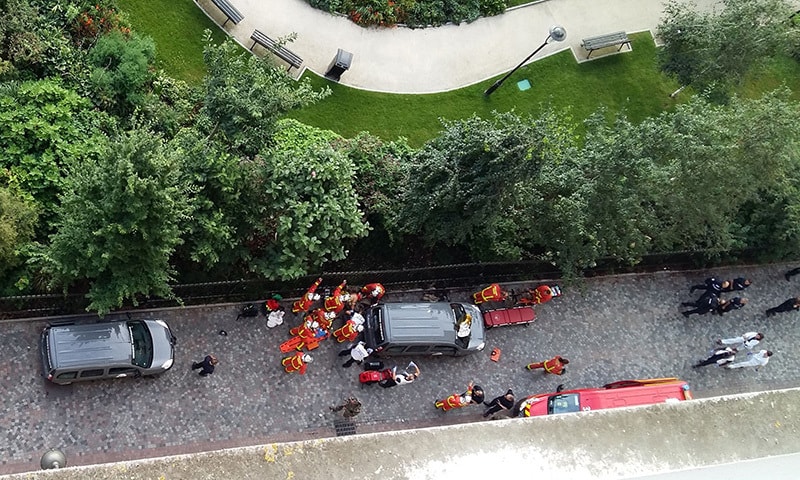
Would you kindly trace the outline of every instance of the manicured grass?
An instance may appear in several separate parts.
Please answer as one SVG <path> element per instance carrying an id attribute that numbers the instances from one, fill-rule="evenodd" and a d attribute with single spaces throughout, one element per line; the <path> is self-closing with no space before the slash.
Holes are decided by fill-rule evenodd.
<path id="1" fill-rule="evenodd" d="M 547 104 L 569 113 L 578 123 L 604 105 L 611 113 L 624 110 L 632 120 L 637 121 L 671 108 L 677 102 L 667 96 L 679 86 L 660 72 L 657 65 L 655 45 L 648 33 L 632 35 L 634 51 L 579 64 L 568 51 L 535 62 L 519 70 L 487 99 L 482 93 L 495 79 L 451 92 L 425 95 L 399 95 L 368 92 L 346 87 L 308 72 L 304 75 L 317 87 L 329 86 L 333 94 L 319 103 L 290 115 L 305 123 L 334 131 L 349 138 L 364 130 L 388 140 L 403 136 L 415 147 L 436 136 L 441 129 L 439 118 L 452 120 L 466 118 L 473 114 L 487 118 L 493 110 L 504 111 L 514 110 L 520 114 L 536 114 Z M 205 73 L 202 57 L 202 32 L 209 27 L 215 40 L 220 41 L 227 36 L 190 0 L 119 0 L 119 4 L 136 31 L 151 36 L 157 44 L 157 62 L 168 74 L 194 84 L 200 83 Z M 749 77 L 740 91 L 743 96 L 753 97 L 786 83 L 793 92 L 793 98 L 800 100 L 800 64 L 788 57 L 769 61 L 767 67 Z M 515 82 L 527 78 L 533 87 L 526 91 L 518 90 Z M 676 99 L 683 102 L 691 93 L 688 89 Z"/>
<path id="2" fill-rule="evenodd" d="M 624 109 L 632 120 L 637 121 L 656 114 L 675 104 L 668 96 L 678 85 L 661 74 L 655 61 L 655 46 L 649 33 L 632 35 L 634 51 L 578 64 L 569 50 L 538 61 L 519 70 L 488 98 L 484 98 L 483 92 L 495 79 L 451 92 L 421 95 L 400 95 L 372 93 L 346 87 L 307 72 L 306 77 L 316 86 L 329 85 L 333 95 L 317 104 L 292 113 L 292 117 L 308 124 L 331 129 L 344 136 L 349 137 L 366 130 L 384 139 L 393 139 L 399 136 L 405 136 L 412 145 L 418 146 L 435 136 L 441 129 L 440 119 L 461 119 L 474 114 L 486 118 L 493 110 L 502 111 L 514 110 L 520 114 L 535 114 L 548 104 L 567 112 L 579 122 L 603 105 L 613 112 Z M 527 78 L 533 86 L 528 90 L 520 92 L 515 83 Z"/>
<path id="3" fill-rule="evenodd" d="M 119 0 L 118 3 L 135 31 L 152 37 L 157 47 L 157 64 L 172 76 L 193 84 L 200 83 L 205 75 L 205 68 L 202 57 L 203 43 L 203 30 L 211 29 L 213 41 L 221 42 L 227 35 L 212 22 L 192 0 Z"/>

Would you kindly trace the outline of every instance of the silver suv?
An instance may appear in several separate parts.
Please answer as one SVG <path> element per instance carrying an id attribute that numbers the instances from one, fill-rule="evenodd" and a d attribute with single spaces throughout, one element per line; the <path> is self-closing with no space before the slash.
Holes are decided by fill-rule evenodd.
<path id="1" fill-rule="evenodd" d="M 131 320 L 124 321 L 84 324 L 48 325 L 41 334 L 40 346 L 44 377 L 53 382 L 64 385 L 72 382 L 112 378 L 148 376 L 160 374 L 171 368 L 174 362 L 174 347 L 176 339 L 167 324 L 161 320 Z"/>
<path id="2" fill-rule="evenodd" d="M 485 345 L 483 317 L 479 309 L 474 305 L 463 303 L 433 302 L 435 303 L 388 303 L 375 305 L 366 310 L 365 342 L 380 356 L 395 355 L 435 355 L 462 356 L 483 350 Z"/>

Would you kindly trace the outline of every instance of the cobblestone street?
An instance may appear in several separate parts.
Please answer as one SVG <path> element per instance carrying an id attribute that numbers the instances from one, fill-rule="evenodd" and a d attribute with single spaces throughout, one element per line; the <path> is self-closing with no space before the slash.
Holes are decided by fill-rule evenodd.
<path id="1" fill-rule="evenodd" d="M 560 283 L 565 295 L 539 307 L 535 323 L 488 330 L 486 351 L 463 358 L 413 358 L 423 373 L 415 383 L 388 389 L 358 384 L 359 366 L 343 369 L 337 353 L 343 346 L 328 338 L 313 354 L 315 360 L 304 376 L 283 373 L 278 345 L 289 338 L 288 329 L 299 322 L 289 315 L 284 325 L 268 330 L 264 317 L 236 319 L 240 305 L 176 309 L 132 314 L 137 317 L 166 319 L 178 339 L 175 367 L 158 378 L 99 381 L 60 387 L 42 379 L 38 342 L 43 321 L 13 321 L 0 324 L 0 372 L 4 385 L 0 414 L 0 474 L 38 470 L 40 456 L 51 447 L 65 451 L 70 466 L 282 441 L 336 436 L 334 424 L 342 418 L 327 409 L 353 393 L 363 402 L 363 410 L 355 419 L 358 433 L 480 421 L 483 408 L 475 407 L 443 413 L 433 407 L 434 400 L 463 390 L 471 379 L 485 388 L 488 400 L 512 387 L 518 397 L 554 390 L 561 382 L 569 388 L 592 387 L 623 379 L 676 376 L 688 381 L 698 397 L 800 386 L 797 348 L 800 317 L 796 311 L 766 318 L 764 310 L 800 293 L 800 276 L 787 283 L 782 274 L 790 265 L 771 265 L 689 272 L 666 272 L 585 279 L 576 284 Z M 706 356 L 715 339 L 755 330 L 767 335 L 761 346 L 776 353 L 768 365 L 757 372 L 752 369 L 728 371 L 710 367 L 693 371 L 691 364 Z M 689 295 L 689 286 L 713 274 L 719 278 L 750 277 L 754 284 L 741 295 L 751 301 L 743 308 L 726 314 L 682 317 L 679 305 L 700 295 Z M 571 359 L 567 373 L 559 378 L 524 370 L 524 364 L 558 354 Z M 221 360 L 214 374 L 204 379 L 190 370 L 191 363 L 208 353 L 215 353 Z M 419 301 L 419 293 L 402 295 L 390 290 L 384 301 Z M 470 291 L 450 291 L 451 300 L 468 300 Z M 503 349 L 500 362 L 491 361 L 488 354 L 494 346 Z M 383 360 L 402 369 L 411 358 Z M 336 286 L 342 279 L 325 277 L 326 284 Z"/>

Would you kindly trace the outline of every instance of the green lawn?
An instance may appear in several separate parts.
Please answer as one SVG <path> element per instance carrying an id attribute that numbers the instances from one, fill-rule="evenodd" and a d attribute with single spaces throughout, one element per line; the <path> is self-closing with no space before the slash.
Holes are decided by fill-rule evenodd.
<path id="1" fill-rule="evenodd" d="M 202 58 L 203 40 L 203 31 L 209 28 L 215 41 L 221 41 L 227 36 L 205 14 L 192 0 L 119 0 L 118 4 L 125 13 L 134 30 L 152 37 L 157 47 L 157 65 L 174 77 L 195 84 L 201 82 L 205 74 L 205 69 Z"/>
<path id="2" fill-rule="evenodd" d="M 513 109 L 520 114 L 536 113 L 547 103 L 569 113 L 578 123 L 603 105 L 613 112 L 624 110 L 632 120 L 637 121 L 671 108 L 676 102 L 667 96 L 679 86 L 659 72 L 657 65 L 655 44 L 648 33 L 632 35 L 633 51 L 578 64 L 569 51 L 540 60 L 519 70 L 487 99 L 481 94 L 495 79 L 447 93 L 419 95 L 399 95 L 369 92 L 346 87 L 308 72 L 304 75 L 317 87 L 330 86 L 333 95 L 317 104 L 290 115 L 307 124 L 330 129 L 348 138 L 366 130 L 389 141 L 403 135 L 415 147 L 437 135 L 441 128 L 439 119 L 462 119 L 474 114 L 486 118 L 493 110 L 506 111 Z M 173 76 L 197 84 L 205 74 L 202 56 L 202 31 L 209 27 L 218 41 L 226 36 L 191 0 L 118 0 L 136 31 L 152 36 L 156 43 L 159 66 Z M 800 100 L 800 63 L 784 58 L 771 61 L 767 67 L 749 77 L 740 91 L 744 96 L 756 96 L 786 82 L 794 93 L 794 98 Z M 519 91 L 515 82 L 527 78 L 533 87 L 526 91 Z M 686 90 L 676 101 L 685 100 L 691 93 Z"/>
<path id="3" fill-rule="evenodd" d="M 581 120 L 604 105 L 612 111 L 626 110 L 632 119 L 639 120 L 658 113 L 675 104 L 668 96 L 678 85 L 662 75 L 656 66 L 654 42 L 648 33 L 632 35 L 634 51 L 579 64 L 575 60 L 571 52 L 567 51 L 535 62 L 519 70 L 488 98 L 483 98 L 483 92 L 495 79 L 450 92 L 420 95 L 399 95 L 367 92 L 343 86 L 312 74 L 305 74 L 316 86 L 329 85 L 333 93 L 330 97 L 315 105 L 291 114 L 292 117 L 308 124 L 331 129 L 347 137 L 365 130 L 388 140 L 401 136 L 407 137 L 412 145 L 418 145 L 435 136 L 440 129 L 439 118 L 452 119 L 464 118 L 474 113 L 482 117 L 488 116 L 493 110 L 506 111 L 513 109 L 520 114 L 537 113 L 546 103 L 568 112 L 577 120 Z M 521 92 L 515 83 L 527 78 L 533 87 Z"/>

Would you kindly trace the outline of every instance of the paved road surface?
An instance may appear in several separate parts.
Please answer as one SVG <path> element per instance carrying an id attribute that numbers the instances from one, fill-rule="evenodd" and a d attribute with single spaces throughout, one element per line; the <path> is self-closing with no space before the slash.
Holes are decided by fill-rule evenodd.
<path id="1" fill-rule="evenodd" d="M 74 465 L 335 435 L 334 417 L 326 408 L 349 394 L 356 394 L 365 405 L 356 425 L 359 433 L 481 421 L 478 407 L 444 413 L 432 408 L 434 399 L 462 390 L 470 379 L 483 386 L 490 398 L 512 387 L 518 396 L 552 390 L 560 382 L 572 387 L 598 386 L 619 379 L 677 376 L 689 381 L 698 397 L 800 386 L 797 313 L 780 314 L 767 320 L 762 311 L 800 293 L 800 277 L 789 283 L 781 275 L 788 265 L 770 265 L 713 271 L 719 277 L 748 276 L 755 281 L 745 294 L 751 302 L 743 309 L 725 315 L 683 318 L 679 313 L 679 302 L 691 299 L 687 287 L 713 272 L 668 272 L 589 279 L 575 285 L 562 285 L 566 295 L 538 308 L 538 320 L 530 326 L 506 327 L 487 331 L 488 351 L 466 358 L 416 358 L 423 376 L 414 384 L 387 389 L 359 386 L 356 367 L 342 369 L 337 345 L 328 339 L 314 354 L 316 360 L 304 377 L 281 371 L 279 346 L 293 322 L 268 330 L 263 318 L 236 320 L 236 306 L 177 309 L 138 315 L 168 320 L 179 339 L 175 368 L 158 378 L 105 381 L 59 387 L 42 380 L 37 345 L 42 321 L 0 323 L 0 370 L 5 386 L 0 404 L 0 474 L 37 469 L 40 456 L 49 448 L 63 448 Z M 691 370 L 690 365 L 708 351 L 714 339 L 753 330 L 767 334 L 763 345 L 776 353 L 769 365 L 760 371 Z M 523 370 L 524 363 L 560 354 L 572 360 L 567 373 L 558 379 Z M 212 351 L 222 359 L 215 374 L 205 379 L 190 371 L 191 362 Z M 488 350 L 496 345 L 504 350 L 500 363 L 490 362 Z M 386 300 L 419 300 L 389 291 Z M 469 292 L 452 292 L 451 299 L 466 299 Z M 329 284 L 339 284 L 340 278 L 325 278 Z M 220 328 L 229 332 L 226 338 L 217 334 Z M 408 357 L 396 361 L 405 366 Z"/>

